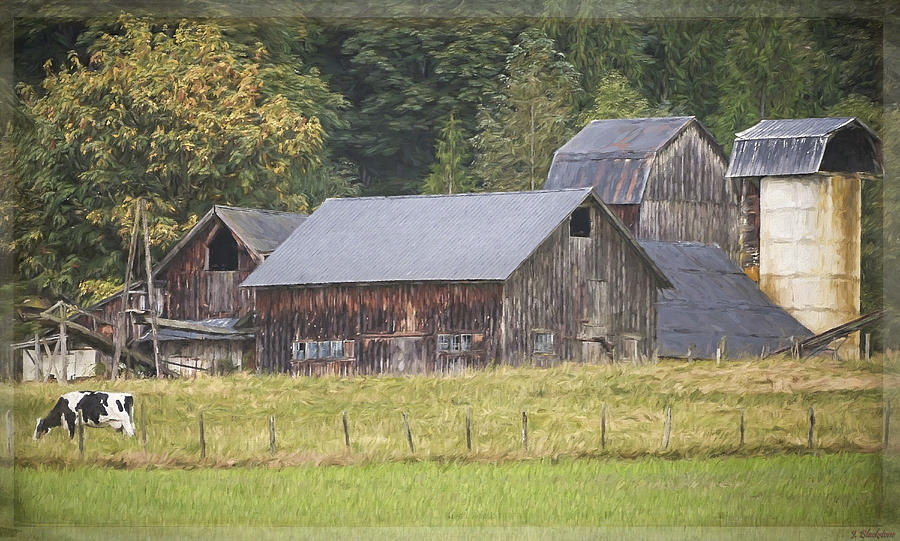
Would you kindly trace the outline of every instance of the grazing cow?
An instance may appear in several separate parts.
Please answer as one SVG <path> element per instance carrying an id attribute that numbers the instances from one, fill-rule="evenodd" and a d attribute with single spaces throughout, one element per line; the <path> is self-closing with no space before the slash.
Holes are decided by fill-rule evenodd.
<path id="1" fill-rule="evenodd" d="M 121 393 L 90 391 L 77 391 L 63 394 L 48 415 L 43 418 L 38 418 L 33 438 L 38 439 L 55 427 L 60 426 L 64 423 L 69 433 L 70 439 L 74 437 L 78 417 L 77 412 L 81 411 L 85 425 L 91 427 L 99 427 L 108 426 L 129 436 L 134 436 L 134 429 L 131 420 L 131 415 L 133 403 L 133 396 L 128 393 Z"/>

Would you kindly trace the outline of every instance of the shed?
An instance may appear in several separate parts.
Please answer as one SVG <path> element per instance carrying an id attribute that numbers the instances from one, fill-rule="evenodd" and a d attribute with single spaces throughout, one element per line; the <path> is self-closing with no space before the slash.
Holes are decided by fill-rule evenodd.
<path id="1" fill-rule="evenodd" d="M 727 174 L 729 178 L 741 179 L 745 185 L 742 234 L 743 259 L 754 265 L 758 261 L 759 284 L 763 292 L 811 330 L 818 333 L 858 318 L 860 308 L 861 186 L 865 175 L 881 173 L 881 143 L 877 136 L 856 118 L 842 117 L 764 120 L 737 135 Z M 859 337 L 852 337 L 841 351 L 852 356 Z"/>
<path id="2" fill-rule="evenodd" d="M 639 241 L 642 247 L 671 281 L 674 287 L 661 292 L 658 299 L 657 337 L 660 355 L 670 357 L 715 358 L 720 341 L 725 338 L 727 356 L 733 358 L 752 357 L 790 345 L 793 337 L 804 339 L 813 333 L 765 296 L 756 285 L 718 246 L 687 242 Z"/>
<path id="3" fill-rule="evenodd" d="M 214 205 L 166 255 L 153 270 L 155 294 L 154 306 L 158 316 L 172 320 L 215 327 L 222 321 L 246 317 L 256 309 L 252 291 L 238 288 L 239 284 L 308 217 L 302 214 L 218 205 Z M 214 360 L 230 359 L 244 367 L 254 367 L 255 359 L 252 334 L 235 339 L 218 336 L 185 335 L 180 331 L 164 330 L 160 333 L 163 357 L 207 360 L 206 368 Z M 112 324 L 121 310 L 122 290 L 87 309 Z M 130 289 L 130 307 L 148 309 L 144 282 L 136 282 Z M 140 340 L 146 329 L 143 325 L 134 324 L 127 334 Z M 114 329 L 108 326 L 97 330 L 110 336 Z"/>
<path id="4" fill-rule="evenodd" d="M 736 258 L 738 253 L 739 188 L 724 176 L 727 160 L 716 140 L 694 116 L 681 117 L 593 120 L 555 153 L 545 186 L 549 189 L 594 186 L 600 198 L 620 217 L 637 239 L 672 241 L 693 241 L 718 244 Z"/>
<path id="5" fill-rule="evenodd" d="M 563 360 L 588 361 L 649 355 L 655 347 L 655 305 L 657 288 L 670 284 L 625 228 L 590 188 L 549 191 L 328 199 L 241 285 L 257 292 L 257 357 L 262 371 L 283 372 L 292 368 L 300 373 L 347 372 L 444 373 L 465 367 L 479 367 L 491 362 L 550 364 Z"/>

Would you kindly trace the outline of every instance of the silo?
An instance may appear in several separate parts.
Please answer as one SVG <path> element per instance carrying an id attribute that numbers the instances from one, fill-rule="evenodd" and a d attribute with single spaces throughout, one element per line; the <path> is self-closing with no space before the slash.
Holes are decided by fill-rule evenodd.
<path id="1" fill-rule="evenodd" d="M 851 320 L 859 315 L 860 297 L 861 182 L 859 175 L 818 173 L 809 175 L 762 177 L 760 184 L 760 229 L 759 284 L 762 291 L 813 332 L 822 332 Z M 843 348 L 848 351 L 853 347 L 855 334 Z"/>
<path id="2" fill-rule="evenodd" d="M 757 212 L 759 229 L 746 236 L 746 245 L 758 249 L 760 290 L 813 332 L 819 333 L 857 318 L 860 308 L 861 256 L 861 187 L 865 174 L 881 172 L 880 139 L 856 118 L 813 118 L 808 119 L 765 120 L 737 135 L 726 176 L 740 179 L 760 195 L 748 205 L 742 205 L 743 213 Z M 845 356 L 852 357 L 858 353 L 858 335 L 852 335 L 838 350 Z"/>

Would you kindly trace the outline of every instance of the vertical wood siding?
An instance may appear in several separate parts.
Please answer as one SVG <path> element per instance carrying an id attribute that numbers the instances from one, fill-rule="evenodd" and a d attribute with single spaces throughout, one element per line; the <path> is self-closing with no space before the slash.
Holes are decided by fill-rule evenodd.
<path id="1" fill-rule="evenodd" d="M 257 264 L 245 246 L 238 239 L 238 266 L 236 271 L 206 271 L 206 240 L 211 230 L 220 220 L 213 220 L 176 256 L 157 278 L 166 281 L 168 298 L 166 316 L 173 319 L 199 320 L 218 317 L 241 317 L 254 309 L 253 290 L 237 287 L 250 274 Z"/>
<path id="2" fill-rule="evenodd" d="M 627 355 L 629 340 L 638 339 L 639 353 L 650 356 L 656 346 L 656 286 L 652 275 L 637 253 L 613 227 L 596 205 L 592 203 L 591 238 L 570 237 L 568 221 L 564 222 L 505 283 L 501 331 L 503 340 L 502 355 L 504 360 L 513 364 L 528 362 L 545 365 L 567 360 L 589 362 L 601 361 L 612 357 L 590 338 L 601 337 L 616 348 L 618 358 Z M 554 352 L 550 354 L 535 354 L 533 350 L 535 332 L 554 332 Z"/>
<path id="3" fill-rule="evenodd" d="M 739 234 L 740 192 L 735 181 L 724 177 L 727 163 L 696 125 L 690 125 L 659 153 L 652 166 L 640 212 L 637 237 L 642 239 L 668 241 L 692 241 L 717 244 L 736 262 L 739 256 Z"/>
<path id="4" fill-rule="evenodd" d="M 289 371 L 292 342 L 300 340 L 355 340 L 356 373 L 367 374 L 387 372 L 420 373 L 442 372 L 463 363 L 469 366 L 482 366 L 498 358 L 499 348 L 497 340 L 501 310 L 502 283 L 413 283 L 280 288 L 262 288 L 257 290 L 257 354 L 259 370 L 269 372 Z M 437 353 L 437 334 L 482 334 L 469 352 Z"/>

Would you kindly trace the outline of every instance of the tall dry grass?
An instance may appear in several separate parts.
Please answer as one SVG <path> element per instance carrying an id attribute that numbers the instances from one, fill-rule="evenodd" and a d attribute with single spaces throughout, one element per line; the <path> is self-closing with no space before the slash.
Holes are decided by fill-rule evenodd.
<path id="1" fill-rule="evenodd" d="M 22 384 L 15 387 L 16 464 L 28 466 L 98 464 L 120 467 L 172 467 L 370 463 L 418 460 L 496 462 L 524 459 L 593 456 L 632 457 L 642 456 L 695 457 L 807 452 L 808 406 L 816 405 L 816 446 L 818 450 L 871 452 L 880 449 L 882 438 L 883 388 L 900 410 L 900 363 L 877 356 L 871 363 L 815 359 L 800 361 L 781 359 L 727 363 L 663 361 L 657 364 L 600 366 L 568 364 L 550 369 L 498 367 L 454 377 L 413 377 L 297 378 L 240 374 L 219 378 L 80 382 L 74 386 Z M 76 388 L 132 392 L 136 397 L 138 426 L 142 406 L 147 420 L 148 450 L 143 452 L 140 435 L 129 440 L 109 430 L 85 430 L 85 456 L 80 458 L 76 443 L 58 428 L 38 442 L 30 440 L 36 418 L 47 413 L 60 393 Z M 672 433 L 668 449 L 661 449 L 665 407 L 673 407 Z M 197 415 L 204 412 L 207 458 L 200 460 Z M 275 416 L 278 451 L 269 454 L 268 416 Z M 464 425 L 466 407 L 471 409 L 473 451 L 467 452 Z M 401 412 L 407 412 L 416 449 L 413 455 L 407 446 Z M 521 448 L 521 411 L 528 412 L 528 452 Z M 607 446 L 601 449 L 601 407 L 607 406 Z M 340 412 L 348 413 L 351 447 L 345 448 Z M 745 409 L 746 444 L 739 447 L 739 408 Z"/>

